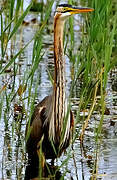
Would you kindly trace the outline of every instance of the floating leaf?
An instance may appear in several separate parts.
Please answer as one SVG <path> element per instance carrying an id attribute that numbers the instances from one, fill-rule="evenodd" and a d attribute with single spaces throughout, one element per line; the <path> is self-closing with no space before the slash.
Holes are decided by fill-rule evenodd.
<path id="1" fill-rule="evenodd" d="M 14 113 L 19 112 L 23 112 L 23 107 L 20 105 L 15 104 L 14 107 Z"/>
<path id="2" fill-rule="evenodd" d="M 3 90 L 4 91 L 6 89 L 7 85 L 6 83 L 0 90 L 0 92 L 1 94 Z"/>
<path id="3" fill-rule="evenodd" d="M 23 92 L 24 93 L 26 89 L 26 85 L 22 86 L 23 85 L 19 85 L 19 87 L 17 91 L 18 95 L 21 96 L 22 96 Z"/>

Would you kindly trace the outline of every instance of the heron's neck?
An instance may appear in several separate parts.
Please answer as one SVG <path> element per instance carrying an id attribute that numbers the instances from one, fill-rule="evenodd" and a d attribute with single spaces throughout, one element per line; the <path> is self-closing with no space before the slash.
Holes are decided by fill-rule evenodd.
<path id="1" fill-rule="evenodd" d="M 54 55 L 55 67 L 56 69 L 60 68 L 58 66 L 59 61 L 62 61 L 62 64 L 64 59 L 63 56 L 64 52 L 63 51 L 63 35 L 64 25 L 64 21 L 60 20 L 59 17 L 60 16 L 55 16 L 54 21 Z"/>
<path id="2" fill-rule="evenodd" d="M 56 89 L 56 87 L 60 87 L 58 88 L 61 89 L 61 86 L 65 86 L 65 62 L 63 48 L 63 34 L 64 24 L 64 20 L 63 22 L 60 18 L 59 20 L 59 15 L 57 16 L 55 16 L 54 21 L 54 56 L 55 70 L 54 89 Z"/>
<path id="3" fill-rule="evenodd" d="M 60 143 L 64 144 L 64 143 L 69 136 L 70 122 L 70 120 L 67 121 L 65 130 L 64 139 L 63 138 L 61 142 L 61 135 L 63 131 L 63 126 L 64 122 L 67 112 L 67 107 L 65 95 L 65 62 L 63 48 L 63 37 L 64 21 L 62 21 L 59 17 L 59 15 L 55 15 L 54 20 L 54 55 L 55 71 L 54 84 L 52 98 L 52 102 L 49 106 L 48 104 L 48 111 L 49 129 L 49 137 L 57 143 L 62 144 Z"/>
<path id="4" fill-rule="evenodd" d="M 54 120 L 56 128 L 56 132 L 54 132 L 58 134 L 58 137 L 61 133 L 63 124 L 63 121 L 65 117 L 65 111 L 66 113 L 65 106 L 66 102 L 65 95 L 65 62 L 63 48 L 63 37 L 64 21 L 60 20 L 59 17 L 55 16 L 54 21 L 54 55 L 55 71 L 53 95 L 54 97 Z"/>

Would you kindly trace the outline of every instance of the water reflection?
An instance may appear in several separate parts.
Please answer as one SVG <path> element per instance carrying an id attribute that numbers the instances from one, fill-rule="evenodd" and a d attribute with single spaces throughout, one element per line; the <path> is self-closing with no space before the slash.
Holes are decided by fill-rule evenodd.
<path id="1" fill-rule="evenodd" d="M 30 161 L 29 164 L 26 166 L 25 177 L 24 179 L 27 180 L 38 178 L 36 179 L 42 179 L 59 180 L 63 177 L 62 173 L 58 170 L 59 168 L 58 166 L 54 166 L 49 164 L 50 163 L 46 163 L 44 168 L 43 169 L 39 169 L 38 163 L 37 159 L 39 158 L 37 157 L 35 157 L 35 159 L 33 163 L 34 164 L 30 164 Z M 39 174 L 41 170 L 41 178 L 39 178 Z"/>
<path id="2" fill-rule="evenodd" d="M 89 126 L 86 131 L 85 136 L 84 145 L 80 144 L 80 142 L 78 138 L 84 116 L 84 112 L 80 112 L 80 116 L 78 126 L 76 130 L 77 137 L 74 146 L 73 153 L 68 147 L 67 153 L 60 158 L 59 158 L 54 167 L 49 164 L 46 165 L 49 167 L 50 172 L 48 172 L 47 166 L 44 171 L 45 177 L 53 176 L 50 178 L 60 179 L 63 175 L 64 179 L 85 180 L 92 178 L 92 174 L 94 166 L 98 166 L 97 179 L 111 180 L 116 180 L 117 178 L 117 112 L 117 70 L 113 70 L 109 75 L 108 83 L 107 88 L 106 105 L 110 112 L 109 115 L 105 114 L 104 123 L 101 136 L 100 142 L 100 150 L 97 146 L 96 142 L 94 129 L 98 126 L 100 118 L 100 114 L 97 110 L 90 120 Z M 25 179 L 29 177 L 29 171 L 34 177 L 38 175 L 38 168 L 37 164 L 32 167 L 31 165 L 26 166 L 25 143 L 24 144 L 25 136 L 25 131 L 26 119 L 22 113 L 22 107 L 27 108 L 27 97 L 28 93 L 26 90 L 24 98 L 26 98 L 24 105 L 21 99 L 18 95 L 13 99 L 12 104 L 6 104 L 3 99 L 5 99 L 7 103 L 7 98 L 14 81 L 14 92 L 16 92 L 27 70 L 28 72 L 31 67 L 32 61 L 32 53 L 33 41 L 24 52 L 17 60 L 18 69 L 16 77 L 14 79 L 12 74 L 7 74 L 0 78 L 0 87 L 3 87 L 4 84 L 8 82 L 8 87 L 3 98 L 0 93 L 0 100 L 3 105 L 3 113 L 1 117 L 0 124 L 0 138 L 1 136 L 0 145 L 0 179 L 7 179 L 12 180 L 19 179 L 23 179 L 25 174 Z M 35 89 L 37 80 L 37 76 L 40 76 L 39 80 L 39 84 L 37 92 L 38 101 L 51 93 L 52 85 L 49 79 L 48 70 L 53 74 L 53 53 L 50 49 L 50 45 L 52 48 L 52 38 L 53 34 L 52 33 L 46 36 L 47 31 L 45 33 L 44 43 L 44 48 L 46 51 L 42 61 L 34 77 L 34 82 L 32 86 L 32 93 Z M 28 22 L 32 19 L 36 18 L 37 20 L 35 25 L 29 23 L 27 26 L 23 25 L 20 31 L 16 36 L 16 42 L 10 43 L 9 42 L 8 53 L 9 58 L 12 54 L 12 50 L 16 52 L 27 43 L 30 39 L 35 33 L 39 25 L 40 17 L 35 13 L 30 13 L 27 17 L 25 21 Z M 82 79 L 78 79 L 74 87 L 72 95 L 72 108 L 76 117 L 77 112 L 79 103 L 79 99 L 81 91 L 82 85 Z M 67 93 L 69 97 L 70 85 L 71 87 L 72 75 L 74 70 L 70 62 L 68 57 L 66 55 L 66 65 L 67 87 Z M 66 158 L 69 153 L 69 161 L 57 172 L 58 168 Z M 14 108 L 20 109 L 21 112 L 16 113 L 13 115 Z M 76 32 L 75 36 L 78 44 L 79 34 L 78 36 Z M 10 107 L 9 108 L 9 112 L 6 112 L 6 106 Z M 98 157 L 96 157 L 96 153 L 99 149 Z M 49 30 L 51 33 L 52 24 Z M 65 177 L 63 172 L 67 172 Z M 26 176 L 25 173 L 25 165 L 26 167 Z M 7 120 L 9 120 L 7 125 Z M 12 96 L 12 92 L 10 95 Z"/>

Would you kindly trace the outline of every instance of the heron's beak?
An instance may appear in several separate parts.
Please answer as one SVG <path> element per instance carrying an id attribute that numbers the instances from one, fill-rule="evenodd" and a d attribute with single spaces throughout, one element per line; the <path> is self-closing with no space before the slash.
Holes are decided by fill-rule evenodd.
<path id="1" fill-rule="evenodd" d="M 71 7 L 73 8 L 69 8 L 69 12 L 72 14 L 74 14 L 85 13 L 94 11 L 94 9 L 92 8 L 84 7 L 86 8 L 82 7 Z"/>

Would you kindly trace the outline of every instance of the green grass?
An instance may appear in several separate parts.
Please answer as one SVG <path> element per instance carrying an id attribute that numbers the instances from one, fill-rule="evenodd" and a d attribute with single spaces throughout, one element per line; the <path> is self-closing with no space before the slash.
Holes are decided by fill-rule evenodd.
<path id="1" fill-rule="evenodd" d="M 97 124 L 94 130 L 95 136 L 95 141 L 96 145 L 92 176 L 98 173 L 97 163 L 98 155 L 100 148 L 101 136 L 106 105 L 105 103 L 107 80 L 108 82 L 108 75 L 111 70 L 117 66 L 116 56 L 117 57 L 116 47 L 117 41 L 117 35 L 116 31 L 117 27 L 117 23 L 116 2 L 109 0 L 108 1 L 102 0 L 95 0 L 93 1 L 87 0 L 88 6 L 94 8 L 95 11 L 83 16 L 83 25 L 80 29 L 82 33 L 81 38 L 82 42 L 80 47 L 76 47 L 77 40 L 75 39 L 75 35 L 80 32 L 74 32 L 74 22 L 76 21 L 73 17 L 69 19 L 66 25 L 65 30 L 64 40 L 65 54 L 67 54 L 70 60 L 72 68 L 72 81 L 69 102 L 71 108 L 71 99 L 75 97 L 77 98 L 77 93 L 76 91 L 78 82 L 82 82 L 81 89 L 79 93 L 80 97 L 79 105 L 76 109 L 75 120 L 75 126 L 82 125 L 74 132 L 73 143 L 79 138 L 82 129 L 84 141 L 85 144 L 85 128 L 89 123 L 94 112 L 96 109 L 100 116 L 100 120 Z M 33 89 L 34 77 L 38 70 L 39 64 L 43 59 L 44 54 L 43 47 L 43 37 L 50 17 L 52 6 L 54 1 L 52 0 L 43 8 L 43 12 L 40 12 L 42 22 L 33 38 L 15 53 L 13 52 L 11 58 L 8 54 L 8 45 L 15 39 L 24 19 L 30 11 L 33 1 L 23 12 L 23 0 L 17 1 L 11 0 L 1 8 L 0 15 L 1 27 L 0 42 L 1 40 L 0 63 L 0 78 L 3 79 L 7 76 L 7 80 L 4 80 L 3 87 L 0 87 L 0 123 L 2 118 L 4 119 L 5 131 L 11 131 L 12 137 L 15 142 L 16 134 L 23 134 L 22 140 L 18 137 L 22 144 L 23 151 L 25 151 L 25 142 L 24 144 L 25 137 L 23 125 L 18 122 L 21 122 L 23 117 L 19 115 L 16 122 L 13 118 L 13 114 L 14 104 L 17 103 L 22 106 L 25 118 L 25 124 L 29 119 L 29 124 L 34 109 L 34 105 L 37 95 L 40 78 L 40 74 L 36 77 L 35 89 Z M 20 85 L 16 88 L 16 77 L 18 73 L 18 67 L 16 63 L 17 59 L 21 56 L 30 43 L 33 42 L 32 65 L 23 72 L 24 76 L 20 80 Z M 68 162 L 71 157 L 71 149 L 69 149 L 65 159 L 58 169 L 67 166 Z M 83 117 L 81 123 L 80 112 L 85 110 L 88 109 L 88 114 L 87 118 Z M 7 70 L 11 69 L 13 73 L 13 77 L 12 79 L 7 71 Z M 86 1 L 81 0 L 81 5 L 86 6 Z M 51 71 L 49 72 L 50 79 L 52 83 Z M 19 87 L 20 87 L 25 90 L 20 90 L 20 93 L 18 94 Z M 69 3 L 74 4 L 74 2 L 70 0 Z M 100 99 L 96 99 L 98 95 L 100 95 Z M 8 83 L 11 86 L 8 90 Z M 65 169 L 64 175 L 68 172 Z M 66 116 L 64 128 L 66 126 Z M 63 138 L 64 131 L 61 137 Z M 68 27 L 70 31 L 68 33 Z M 10 143 L 6 144 L 10 146 Z M 12 151 L 12 147 L 10 147 Z"/>
<path id="2" fill-rule="evenodd" d="M 11 87 L 8 91 L 8 86 L 9 82 L 2 85 L 4 86 L 0 88 L 0 107 L 1 105 L 0 116 L 4 119 L 5 129 L 3 130 L 7 131 L 11 129 L 11 123 L 12 125 L 12 139 L 15 143 L 16 133 L 16 131 L 19 138 L 18 142 L 21 141 L 21 135 L 23 131 L 23 139 L 22 144 L 23 152 L 25 152 L 25 133 L 22 129 L 22 119 L 25 115 L 25 119 L 30 120 L 34 108 L 34 104 L 35 98 L 37 94 L 37 89 L 40 78 L 40 76 L 38 76 L 36 83 L 35 91 L 33 93 L 32 89 L 33 79 L 35 73 L 38 68 L 39 63 L 42 59 L 43 55 L 43 53 L 41 53 L 42 49 L 42 45 L 43 31 L 46 25 L 51 12 L 52 5 L 54 1 L 52 0 L 51 1 L 44 16 L 44 20 L 42 23 L 42 25 L 38 28 L 37 32 L 31 40 L 25 44 L 23 48 L 19 49 L 16 54 L 13 53 L 11 58 L 6 59 L 7 55 L 8 45 L 14 40 L 16 35 L 18 31 L 21 27 L 24 19 L 29 12 L 31 7 L 32 7 L 32 3 L 27 7 L 25 11 L 23 11 L 23 1 L 17 1 L 16 6 L 14 5 L 15 1 L 8 2 L 1 13 L 1 36 L 0 34 L 1 46 L 0 73 L 1 77 L 7 76 L 8 79 L 5 81 L 11 81 Z M 32 65 L 30 69 L 27 68 L 22 79 L 18 88 L 16 90 L 16 80 L 15 80 L 18 73 L 18 67 L 16 63 L 15 62 L 22 54 L 28 46 L 32 41 L 34 42 L 32 60 Z M 13 110 L 14 103 L 16 103 L 19 107 L 19 103 L 23 110 L 23 111 L 26 114 L 22 117 L 19 113 L 18 117 L 14 118 L 13 119 L 13 114 L 15 110 Z M 14 78 L 10 78 L 8 72 L 7 72 L 10 68 L 13 73 Z M 28 105 L 26 110 L 26 104 L 25 102 L 27 98 L 28 100 Z M 21 175 L 20 168 L 17 175 L 19 175 L 18 180 Z M 28 98 L 27 96 L 26 98 L 27 94 L 24 92 L 28 90 Z M 6 7 L 10 8 L 8 9 L 10 10 L 6 10 Z M 12 123 L 10 120 L 11 116 L 12 118 Z M 16 146 L 20 146 L 17 143 Z M 18 153 L 16 155 L 18 159 Z M 12 79 L 14 79 L 13 81 L 12 83 Z"/>
<path id="3" fill-rule="evenodd" d="M 76 83 L 78 78 L 82 78 L 82 82 L 83 82 L 80 99 L 80 106 L 78 106 L 82 109 L 87 109 L 88 104 L 91 104 L 89 111 L 88 117 L 84 120 L 82 128 L 83 134 L 80 135 L 84 135 L 84 131 L 87 126 L 94 111 L 95 110 L 99 107 L 101 108 L 99 113 L 100 115 L 100 120 L 98 124 L 94 130 L 95 134 L 95 140 L 97 144 L 97 147 L 95 155 L 97 157 L 100 148 L 101 136 L 102 129 L 103 125 L 104 115 L 106 106 L 105 102 L 107 82 L 109 73 L 113 67 L 116 67 L 116 62 L 114 58 L 113 57 L 113 50 L 115 45 L 114 43 L 116 35 L 117 14 L 116 12 L 113 16 L 113 3 L 112 1 L 108 1 L 100 0 L 101 1 L 94 0 L 93 2 L 89 1 L 89 7 L 91 7 L 95 9 L 95 11 L 87 16 L 85 16 L 86 21 L 84 24 L 82 40 L 82 45 L 81 43 L 80 51 L 76 57 L 77 62 L 76 63 L 76 67 L 78 67 L 74 76 L 76 79 Z M 98 171 L 97 166 L 97 159 L 96 157 L 96 161 L 94 163 L 94 173 Z M 79 123 L 79 114 L 80 110 L 78 110 L 76 118 L 78 123 Z M 97 100 L 97 95 L 100 95 L 100 100 Z M 76 138 L 78 136 L 77 132 L 76 134 Z M 84 30 L 85 28 L 85 32 L 84 34 Z M 83 136 L 84 138 L 85 140 L 85 136 Z"/>

